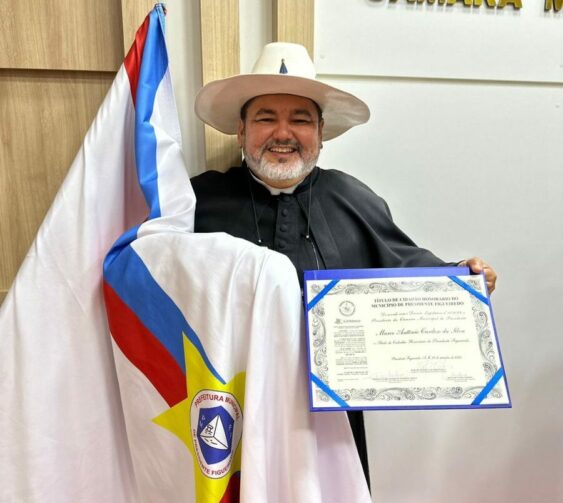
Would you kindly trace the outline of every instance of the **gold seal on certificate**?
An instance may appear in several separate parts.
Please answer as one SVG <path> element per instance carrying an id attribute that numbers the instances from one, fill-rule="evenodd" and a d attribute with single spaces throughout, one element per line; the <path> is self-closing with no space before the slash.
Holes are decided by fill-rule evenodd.
<path id="1" fill-rule="evenodd" d="M 311 410 L 510 407 L 511 403 L 494 324 L 492 311 L 483 275 L 470 275 L 467 267 L 305 271 L 305 293 L 310 383 Z"/>

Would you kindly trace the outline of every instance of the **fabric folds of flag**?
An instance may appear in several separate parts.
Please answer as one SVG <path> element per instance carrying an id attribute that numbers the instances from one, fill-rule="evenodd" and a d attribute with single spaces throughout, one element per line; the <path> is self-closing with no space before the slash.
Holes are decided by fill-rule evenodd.
<path id="1" fill-rule="evenodd" d="M 2 434 L 0 453 L 0 501 L 263 502 L 370 501 L 345 413 L 314 414 L 308 413 L 305 354 L 300 293 L 295 271 L 286 257 L 224 234 L 193 234 L 195 199 L 182 158 L 179 130 L 168 65 L 162 7 L 157 5 L 139 29 L 134 43 L 114 81 L 0 311 L 0 430 Z"/>

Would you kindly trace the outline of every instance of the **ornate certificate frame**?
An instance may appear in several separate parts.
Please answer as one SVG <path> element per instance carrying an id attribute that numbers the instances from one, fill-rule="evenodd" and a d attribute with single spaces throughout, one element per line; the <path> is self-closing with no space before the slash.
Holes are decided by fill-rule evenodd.
<path id="1" fill-rule="evenodd" d="M 511 403 L 491 307 L 483 276 L 470 276 L 468 268 L 438 268 L 305 271 L 305 295 L 311 410 L 374 409 L 410 409 L 511 407 Z"/>

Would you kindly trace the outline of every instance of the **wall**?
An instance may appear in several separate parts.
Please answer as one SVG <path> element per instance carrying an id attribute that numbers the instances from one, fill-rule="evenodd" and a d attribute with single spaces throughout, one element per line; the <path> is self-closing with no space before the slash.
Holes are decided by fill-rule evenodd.
<path id="1" fill-rule="evenodd" d="M 529 2 L 521 9 L 465 8 L 461 2 L 451 6 L 409 4 L 404 2 L 348 0 L 344 10 L 337 0 L 316 1 L 316 63 L 322 80 L 357 94 L 369 104 L 373 114 L 369 123 L 325 144 L 319 165 L 344 170 L 363 180 L 387 200 L 398 224 L 418 243 L 449 261 L 479 255 L 493 264 L 500 276 L 492 301 L 514 407 L 510 410 L 393 412 L 371 412 L 367 414 L 374 501 L 399 503 L 530 502 L 563 502 L 563 350 L 559 312 L 563 303 L 563 171 L 563 13 L 544 13 L 542 2 Z"/>
<path id="2" fill-rule="evenodd" d="M 0 131 L 0 242 L 0 304 L 8 290 L 46 212 L 50 205 L 119 66 L 136 30 L 152 3 L 145 0 L 99 1 L 95 2 L 62 0 L 57 2 L 46 0 L 24 0 L 16 2 L 0 0 L 0 113 L 3 122 Z"/>

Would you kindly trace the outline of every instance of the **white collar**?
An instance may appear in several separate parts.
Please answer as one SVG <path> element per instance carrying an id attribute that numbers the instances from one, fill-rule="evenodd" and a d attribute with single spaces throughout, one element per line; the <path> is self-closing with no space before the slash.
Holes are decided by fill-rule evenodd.
<path id="1" fill-rule="evenodd" d="M 278 188 L 272 187 L 267 184 L 263 181 L 254 175 L 254 174 L 249 168 L 249 171 L 254 180 L 268 189 L 271 194 L 275 196 L 282 194 L 292 194 L 299 185 L 300 185 L 301 181 L 294 185 L 286 188 Z"/>

